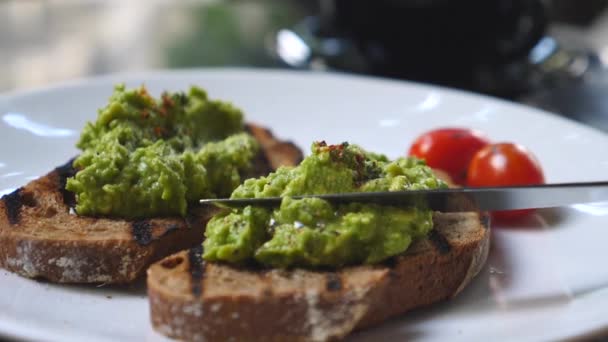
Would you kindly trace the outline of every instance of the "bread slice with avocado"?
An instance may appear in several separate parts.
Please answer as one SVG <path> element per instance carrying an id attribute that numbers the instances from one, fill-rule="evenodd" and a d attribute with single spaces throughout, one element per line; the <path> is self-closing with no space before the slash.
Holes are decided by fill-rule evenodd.
<path id="1" fill-rule="evenodd" d="M 66 179 L 75 174 L 71 161 L 62 166 L 3 197 L 0 201 L 0 267 L 29 278 L 43 278 L 54 282 L 67 283 L 128 283 L 142 275 L 151 263 L 175 252 L 201 243 L 206 222 L 213 214 L 211 209 L 192 208 L 185 217 L 153 217 L 135 220 L 75 215 L 73 208 L 75 202 L 74 193 L 65 190 Z M 277 140 L 267 129 L 254 125 L 248 125 L 248 131 L 258 142 L 261 148 L 255 160 L 251 175 L 263 175 L 281 165 L 295 165 L 302 159 L 301 151 L 290 142 Z"/>
<path id="2" fill-rule="evenodd" d="M 209 221 L 202 246 L 178 253 L 151 266 L 148 272 L 148 287 L 152 322 L 157 331 L 172 337 L 185 340 L 322 341 L 342 338 L 354 330 L 373 325 L 395 315 L 454 296 L 462 290 L 481 269 L 488 255 L 489 233 L 487 216 L 476 212 L 439 213 L 429 210 L 423 202 L 400 206 L 385 206 L 372 203 L 337 204 L 318 198 L 292 198 L 298 195 L 361 191 L 388 191 L 447 187 L 449 182 L 442 180 L 421 161 L 414 158 L 399 158 L 392 160 L 350 144 L 328 145 L 324 142 L 314 142 L 309 155 L 295 168 L 282 168 L 265 177 L 247 180 L 232 192 L 232 198 L 283 197 L 280 205 L 271 208 L 251 206 L 223 211 Z M 462 208 L 467 203 L 453 201 L 447 205 Z"/>
<path id="3" fill-rule="evenodd" d="M 460 213 L 434 213 L 434 227 L 427 239 L 419 240 L 404 253 L 378 265 L 346 267 L 334 271 L 286 270 L 256 270 L 203 261 L 201 246 L 168 257 L 149 267 L 147 280 L 152 324 L 158 332 L 176 339 L 191 341 L 321 341 L 341 339 L 356 330 L 376 325 L 391 317 L 456 296 L 483 267 L 489 251 L 490 237 L 488 216 L 475 212 Z"/>

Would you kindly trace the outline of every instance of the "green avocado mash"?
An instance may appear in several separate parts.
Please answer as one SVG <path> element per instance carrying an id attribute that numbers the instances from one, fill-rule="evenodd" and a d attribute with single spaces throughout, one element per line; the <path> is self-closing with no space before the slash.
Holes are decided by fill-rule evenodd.
<path id="1" fill-rule="evenodd" d="M 253 261 L 268 266 L 283 268 L 293 266 L 315 267 L 320 266 L 339 266 L 362 263 L 376 263 L 405 251 L 413 241 L 426 235 L 432 228 L 432 212 L 424 208 L 423 204 L 410 208 L 353 203 L 346 205 L 333 205 L 319 198 L 294 199 L 289 196 L 341 192 L 370 191 L 389 191 L 446 187 L 421 160 L 410 158 L 402 158 L 392 161 L 383 156 L 367 152 L 357 146 L 344 143 L 340 145 L 329 145 L 322 142 L 312 144 L 312 152 L 298 167 L 283 167 L 265 177 L 247 180 L 232 192 L 232 198 L 250 198 L 276 196 L 284 196 L 280 207 L 273 209 L 249 206 L 243 209 L 235 209 L 217 215 L 208 223 L 203 258 L 212 261 L 224 261 L 234 263 L 248 263 Z"/>
<path id="2" fill-rule="evenodd" d="M 165 215 L 185 215 L 189 203 L 205 197 L 228 196 L 241 182 L 241 174 L 250 168 L 258 147 L 254 138 L 244 132 L 243 116 L 240 110 L 227 103 L 208 99 L 206 92 L 198 87 L 191 87 L 188 93 L 163 93 L 161 99 L 155 99 L 149 95 L 144 87 L 128 90 L 122 84 L 115 87 L 107 107 L 100 109 L 96 123 L 86 123 L 77 146 L 83 151 L 73 164 L 79 171 L 74 177 L 67 180 L 67 190 L 75 192 L 77 200 L 76 211 L 82 215 L 99 215 L 132 218 Z"/>

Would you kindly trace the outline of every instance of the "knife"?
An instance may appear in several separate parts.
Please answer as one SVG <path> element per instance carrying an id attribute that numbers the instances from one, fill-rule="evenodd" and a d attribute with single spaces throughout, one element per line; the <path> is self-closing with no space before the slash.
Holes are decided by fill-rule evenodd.
<path id="1" fill-rule="evenodd" d="M 289 196 L 295 199 L 308 198 L 314 197 L 326 200 L 334 204 L 343 204 L 356 202 L 398 206 L 409 206 L 424 203 L 432 210 L 446 212 L 455 212 L 476 210 L 489 211 L 557 207 L 585 203 L 608 201 L 608 181 L 599 181 L 597 182 L 560 183 L 535 185 L 500 187 L 470 187 L 426 190 L 416 190 L 381 192 L 367 192 L 337 193 L 317 195 Z M 237 208 L 250 205 L 271 207 L 280 205 L 282 197 L 265 197 L 267 198 L 219 199 L 201 199 L 200 203 L 232 208 Z"/>

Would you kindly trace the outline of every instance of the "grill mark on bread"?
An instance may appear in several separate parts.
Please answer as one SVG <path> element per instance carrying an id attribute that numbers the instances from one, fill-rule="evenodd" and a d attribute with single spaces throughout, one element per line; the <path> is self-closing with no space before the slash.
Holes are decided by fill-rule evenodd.
<path id="1" fill-rule="evenodd" d="M 32 191 L 27 191 L 25 190 L 20 192 L 20 198 L 22 202 L 22 205 L 30 207 L 35 207 L 38 205 L 38 201 L 36 200 L 35 195 Z"/>
<path id="2" fill-rule="evenodd" d="M 191 211 L 188 211 L 188 212 L 184 219 L 185 223 L 187 228 L 191 228 L 196 226 L 198 223 L 200 219 L 200 215 L 196 215 L 196 213 Z"/>
<path id="3" fill-rule="evenodd" d="M 149 220 L 139 220 L 132 223 L 132 234 L 135 241 L 140 245 L 144 246 L 150 244 L 152 240 L 152 226 Z"/>
<path id="4" fill-rule="evenodd" d="M 63 203 L 69 207 L 74 207 L 76 204 L 76 199 L 74 193 L 66 189 L 67 179 L 76 176 L 77 170 L 73 166 L 74 157 L 66 163 L 56 168 L 55 171 L 57 172 L 59 180 L 58 181 L 58 189 L 62 197 Z"/>
<path id="5" fill-rule="evenodd" d="M 451 251 L 451 247 L 447 239 L 436 229 L 432 229 L 429 234 L 428 237 L 432 244 L 441 254 L 445 254 Z"/>
<path id="6" fill-rule="evenodd" d="M 172 223 L 166 224 L 165 227 L 153 224 L 149 219 L 133 221 L 131 225 L 131 231 L 133 238 L 139 245 L 144 246 L 149 245 L 152 241 L 157 240 L 172 233 L 180 228 L 180 225 L 176 223 Z M 158 228 L 156 232 L 155 233 L 155 228 Z"/>
<path id="7" fill-rule="evenodd" d="M 193 295 L 197 298 L 201 296 L 203 290 L 202 281 L 204 276 L 205 268 L 205 263 L 202 257 L 203 252 L 203 248 L 202 244 L 192 248 L 188 251 L 189 271 L 191 278 L 191 290 Z"/>
<path id="8" fill-rule="evenodd" d="M 326 274 L 326 289 L 329 291 L 340 291 L 342 288 L 342 281 L 340 275 L 336 273 L 332 272 Z"/>
<path id="9" fill-rule="evenodd" d="M 394 257 L 391 257 L 382 262 L 383 263 L 381 264 L 390 269 L 393 269 L 397 264 L 397 256 L 392 256 Z"/>
<path id="10" fill-rule="evenodd" d="M 1 198 L 4 202 L 5 210 L 8 221 L 12 225 L 19 223 L 20 219 L 20 214 L 23 203 L 21 195 L 23 189 L 21 187 L 10 193 L 5 195 Z"/>
<path id="11" fill-rule="evenodd" d="M 179 228 L 179 225 L 174 223 L 170 223 L 172 224 L 168 224 L 165 228 L 165 231 L 157 238 L 159 238 L 163 237 L 171 233 Z"/>
<path id="12" fill-rule="evenodd" d="M 482 226 L 486 229 L 488 229 L 490 226 L 491 222 L 491 218 L 489 214 L 490 213 L 485 212 L 484 213 L 480 213 L 479 218 L 480 216 L 480 222 Z"/>

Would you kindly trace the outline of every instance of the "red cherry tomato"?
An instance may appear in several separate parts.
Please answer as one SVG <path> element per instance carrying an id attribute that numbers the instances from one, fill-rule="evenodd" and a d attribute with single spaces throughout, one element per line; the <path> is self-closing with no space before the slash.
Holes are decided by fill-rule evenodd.
<path id="1" fill-rule="evenodd" d="M 478 131 L 470 129 L 458 128 L 442 128 L 429 131 L 423 134 L 416 139 L 410 148 L 409 155 L 424 159 L 430 167 L 442 170 L 449 174 L 453 181 L 458 184 L 465 184 L 468 166 L 474 154 L 479 150 L 490 143 L 489 139 L 485 135 Z"/>
<path id="2" fill-rule="evenodd" d="M 520 145 L 512 143 L 497 143 L 485 147 L 477 152 L 472 159 L 467 172 L 467 185 L 472 187 L 493 186 L 530 185 L 544 183 L 544 177 L 542 169 L 536 157 L 527 149 Z M 493 217 L 504 220 L 519 218 L 528 214 L 534 210 L 525 208 L 525 210 L 503 211 L 492 212 Z"/>

